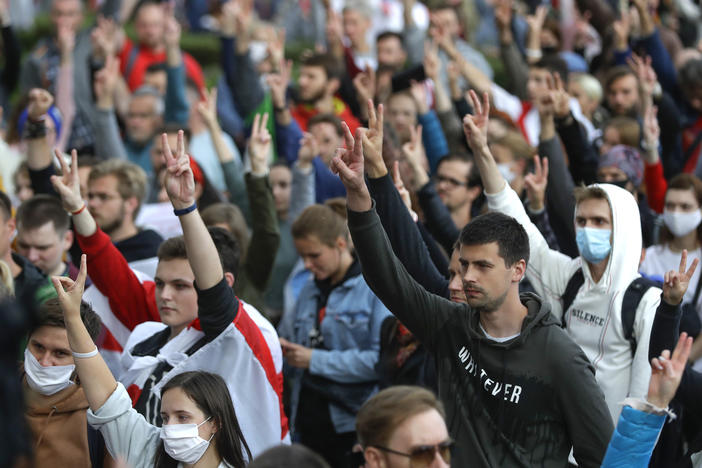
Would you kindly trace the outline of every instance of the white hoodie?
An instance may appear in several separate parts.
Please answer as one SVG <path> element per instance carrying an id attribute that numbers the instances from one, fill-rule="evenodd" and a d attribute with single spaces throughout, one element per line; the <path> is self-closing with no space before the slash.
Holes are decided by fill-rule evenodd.
<path id="1" fill-rule="evenodd" d="M 598 184 L 608 196 L 613 215 L 613 234 L 612 249 L 606 269 L 598 284 L 593 281 L 588 265 L 580 257 L 573 259 L 555 250 L 550 250 L 542 235 L 529 219 L 517 194 L 506 184 L 505 189 L 495 194 L 486 194 L 490 210 L 510 215 L 522 224 L 529 236 L 530 248 L 527 277 L 539 295 L 551 304 L 553 314 L 560 320 L 563 314 L 561 297 L 564 293 L 569 280 L 578 269 L 582 268 L 585 280 L 566 314 L 567 332 L 579 344 L 595 368 L 597 380 L 604 394 L 614 423 L 618 420 L 622 402 L 627 396 L 642 397 L 646 395 L 651 372 L 648 360 L 649 337 L 656 310 L 660 302 L 661 289 L 651 287 L 640 301 L 636 314 L 633 333 L 638 345 L 633 360 L 629 342 L 624 337 L 621 315 L 621 309 L 624 292 L 632 281 L 640 276 L 637 271 L 641 254 L 642 240 L 638 207 L 632 195 L 625 190 L 610 184 Z"/>

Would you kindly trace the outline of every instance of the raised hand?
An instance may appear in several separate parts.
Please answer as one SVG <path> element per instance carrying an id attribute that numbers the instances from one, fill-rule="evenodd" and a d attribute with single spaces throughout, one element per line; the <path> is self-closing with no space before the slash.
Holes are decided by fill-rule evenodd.
<path id="1" fill-rule="evenodd" d="M 79 273 L 75 281 L 67 276 L 53 276 L 51 279 L 57 294 L 60 305 L 66 319 L 71 318 L 80 319 L 80 308 L 85 287 L 85 283 L 87 275 L 87 268 L 86 255 L 82 253 Z"/>
<path id="2" fill-rule="evenodd" d="M 667 408 L 670 402 L 674 397 L 679 385 L 689 357 L 692 345 L 693 339 L 683 332 L 680 336 L 672 355 L 669 350 L 664 350 L 659 358 L 652 358 L 651 363 L 652 372 L 647 397 L 647 401 L 659 408 Z"/>
<path id="3" fill-rule="evenodd" d="M 50 92 L 41 88 L 34 88 L 29 93 L 29 102 L 27 107 L 29 119 L 34 121 L 39 120 L 42 116 L 46 114 L 48 110 L 54 102 L 54 98 Z"/>
<path id="4" fill-rule="evenodd" d="M 51 175 L 51 182 L 55 190 L 61 198 L 62 203 L 65 210 L 70 213 L 74 213 L 80 210 L 84 204 L 80 191 L 80 181 L 77 158 L 77 152 L 74 148 L 71 153 L 71 165 L 69 166 L 65 161 L 63 156 L 59 150 L 55 149 L 55 155 L 60 164 L 62 173 L 61 175 Z"/>
<path id="5" fill-rule="evenodd" d="M 534 34 L 538 33 L 542 30 L 544 22 L 548 12 L 548 8 L 544 5 L 539 5 L 533 15 L 527 15 L 525 19 L 529 27 L 530 34 Z"/>
<path id="6" fill-rule="evenodd" d="M 187 208 L 191 206 L 195 203 L 195 185 L 193 173 L 190 164 L 189 156 L 185 153 L 184 132 L 180 130 L 177 137 L 177 142 L 176 153 L 173 153 L 169 145 L 167 135 L 162 133 L 162 146 L 166 164 L 166 173 L 164 183 L 165 188 L 174 209 L 179 210 Z"/>
<path id="7" fill-rule="evenodd" d="M 650 56 L 641 57 L 634 53 L 627 59 L 627 63 L 631 69 L 635 72 L 645 101 L 644 104 L 652 104 L 653 95 L 657 82 L 658 82 L 656 73 L 652 66 Z"/>
<path id="8" fill-rule="evenodd" d="M 623 51 L 628 48 L 628 43 L 630 31 L 630 17 L 628 11 L 622 11 L 620 19 L 614 21 L 613 26 L 615 37 L 615 42 L 614 44 L 617 50 Z"/>
<path id="9" fill-rule="evenodd" d="M 353 84 L 358 96 L 359 104 L 360 102 L 364 107 L 368 100 L 375 98 L 376 90 L 376 78 L 374 69 L 370 66 L 366 66 L 366 69 L 355 76 L 353 80 Z"/>
<path id="10" fill-rule="evenodd" d="M 110 56 L 115 55 L 117 48 L 122 41 L 120 37 L 123 32 L 119 26 L 110 18 L 106 18 L 102 15 L 98 15 L 97 20 L 97 26 L 91 31 L 91 40 L 93 47 L 93 52 L 98 56 L 104 59 Z"/>
<path id="11" fill-rule="evenodd" d="M 483 97 L 482 104 L 474 90 L 470 90 L 469 92 L 474 111 L 474 115 L 467 114 L 463 120 L 463 127 L 467 142 L 474 153 L 487 150 L 488 146 L 488 132 L 489 116 L 490 106 L 488 92 L 483 93 Z"/>
<path id="12" fill-rule="evenodd" d="M 267 50 L 272 64 L 284 64 L 286 30 L 283 28 L 272 28 L 272 36 L 267 43 Z"/>
<path id="13" fill-rule="evenodd" d="M 311 133 L 305 132 L 302 139 L 300 141 L 300 148 L 298 152 L 298 159 L 297 159 L 299 167 L 303 169 L 308 168 L 311 164 L 313 160 L 319 153 L 317 142 L 313 135 Z"/>
<path id="14" fill-rule="evenodd" d="M 384 164 L 382 152 L 383 144 L 384 117 L 383 104 L 379 105 L 377 111 L 372 100 L 367 100 L 369 130 L 362 132 L 363 153 L 366 161 L 366 169 L 370 177 L 375 178 L 381 177 L 387 173 L 387 169 Z"/>
<path id="15" fill-rule="evenodd" d="M 58 25 L 57 32 L 57 41 L 61 55 L 61 60 L 64 62 L 71 60 L 75 44 L 75 40 L 76 34 L 74 29 L 68 24 L 62 23 Z"/>
<path id="16" fill-rule="evenodd" d="M 570 96 L 566 90 L 560 74 L 554 73 L 551 82 L 551 76 L 547 81 L 547 85 L 549 88 L 549 94 L 553 103 L 555 115 L 560 118 L 567 116 L 570 112 Z"/>
<path id="17" fill-rule="evenodd" d="M 218 125 L 217 112 L 217 89 L 215 85 L 209 92 L 205 87 L 201 91 L 201 95 L 203 96 L 203 100 L 199 101 L 196 106 L 196 110 L 209 129 Z"/>
<path id="18" fill-rule="evenodd" d="M 412 185 L 415 190 L 425 185 L 429 180 L 427 173 L 426 155 L 422 141 L 422 125 L 419 125 L 415 128 L 410 126 L 410 140 L 402 145 L 402 154 L 412 171 L 413 176 Z"/>
<path id="19" fill-rule="evenodd" d="M 644 156 L 648 164 L 656 164 L 659 158 L 658 149 L 660 134 L 660 127 L 657 118 L 657 106 L 646 106 L 644 113 L 643 130 L 643 139 L 647 147 Z"/>
<path id="20" fill-rule="evenodd" d="M 668 272 L 664 275 L 664 282 L 662 287 L 663 291 L 663 298 L 669 305 L 676 305 L 681 303 L 690 281 L 698 264 L 698 259 L 694 259 L 692 264 L 687 270 L 687 250 L 683 250 L 678 271 L 672 270 Z"/>
<path id="21" fill-rule="evenodd" d="M 423 64 L 426 76 L 436 82 L 439 80 L 440 67 L 440 63 L 437 44 L 433 42 L 427 41 L 425 44 Z"/>
<path id="22" fill-rule="evenodd" d="M 251 160 L 252 173 L 255 175 L 262 175 L 266 173 L 268 168 L 267 162 L 269 157 L 272 140 L 267 128 L 268 118 L 268 113 L 256 114 L 254 118 L 251 135 L 249 140 L 248 149 L 249 156 Z"/>
<path id="23" fill-rule="evenodd" d="M 508 30 L 511 28 L 511 24 L 513 13 L 513 7 L 512 0 L 497 0 L 495 7 L 495 18 L 497 27 L 501 30 Z"/>
<path id="24" fill-rule="evenodd" d="M 351 210 L 358 211 L 366 211 L 370 209 L 372 205 L 371 199 L 364 178 L 364 155 L 362 137 L 366 129 L 358 128 L 354 139 L 351 135 L 346 123 L 342 122 L 347 148 L 338 148 L 332 160 L 331 168 L 334 173 L 338 174 L 347 191 L 347 205 Z"/>
<path id="25" fill-rule="evenodd" d="M 95 74 L 94 87 L 98 107 L 105 109 L 112 109 L 114 106 L 114 93 L 119 77 L 119 72 L 120 62 L 118 58 L 108 54 L 105 61 L 105 65 Z"/>
<path id="26" fill-rule="evenodd" d="M 427 100 L 427 92 L 425 86 L 423 82 L 419 82 L 412 80 L 409 91 L 410 91 L 410 94 L 414 100 L 417 107 L 417 111 L 418 115 L 426 114 L 429 110 L 429 106 Z"/>
<path id="27" fill-rule="evenodd" d="M 292 66 L 292 61 L 290 60 L 281 59 L 279 62 L 279 69 L 278 73 L 273 73 L 269 74 L 266 80 L 271 90 L 271 95 L 274 107 L 280 109 L 287 107 L 287 88 L 290 81 Z"/>
<path id="28" fill-rule="evenodd" d="M 169 8 L 164 8 L 164 13 L 166 16 L 165 20 L 164 37 L 165 43 L 167 48 L 180 48 L 181 31 L 181 27 L 179 23 Z"/>
<path id="29" fill-rule="evenodd" d="M 541 211 L 544 207 L 544 203 L 548 177 L 549 167 L 547 158 L 540 159 L 539 156 L 534 156 L 534 172 L 526 175 L 524 180 L 527 191 L 527 197 L 529 201 L 529 207 L 534 211 Z"/>

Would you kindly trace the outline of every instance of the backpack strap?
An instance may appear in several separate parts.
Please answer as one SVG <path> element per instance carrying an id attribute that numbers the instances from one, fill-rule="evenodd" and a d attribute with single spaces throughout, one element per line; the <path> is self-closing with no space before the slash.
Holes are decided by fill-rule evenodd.
<path id="1" fill-rule="evenodd" d="M 128 81 L 140 51 L 138 46 L 135 42 L 130 49 L 126 65 L 125 70 L 124 76 L 126 81 Z"/>
<path id="2" fill-rule="evenodd" d="M 562 327 L 566 328 L 567 324 L 566 317 L 566 313 L 572 304 L 580 288 L 584 283 L 584 276 L 581 268 L 578 269 L 569 280 L 564 293 L 561 297 L 562 301 Z"/>
<path id="3" fill-rule="evenodd" d="M 626 290 L 622 301 L 621 314 L 622 324 L 625 338 L 629 341 L 631 347 L 632 355 L 634 355 L 637 347 L 636 337 L 634 335 L 634 324 L 636 316 L 636 312 L 639 304 L 642 298 L 651 287 L 660 287 L 660 283 L 644 277 L 639 277 L 632 281 Z"/>

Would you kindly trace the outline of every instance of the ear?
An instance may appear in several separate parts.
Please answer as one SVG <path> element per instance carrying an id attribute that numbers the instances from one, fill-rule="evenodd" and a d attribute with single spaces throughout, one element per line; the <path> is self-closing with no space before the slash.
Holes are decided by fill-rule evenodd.
<path id="1" fill-rule="evenodd" d="M 328 79 L 326 86 L 327 94 L 331 96 L 335 95 L 339 89 L 341 84 L 339 79 L 337 78 L 330 78 L 332 79 Z"/>
<path id="2" fill-rule="evenodd" d="M 381 453 L 377 448 L 369 447 L 364 450 L 364 455 L 366 463 L 365 466 L 367 468 L 385 468 L 384 458 Z"/>
<path id="3" fill-rule="evenodd" d="M 63 242 L 63 250 L 66 251 L 70 249 L 70 248 L 73 244 L 74 240 L 74 234 L 72 230 L 68 229 L 64 235 Z"/>
<path id="4" fill-rule="evenodd" d="M 342 250 L 347 250 L 348 248 L 348 241 L 342 236 L 338 236 L 335 242 L 336 246 L 336 247 Z"/>
<path id="5" fill-rule="evenodd" d="M 478 185 L 473 187 L 468 187 L 467 189 L 470 200 L 473 201 L 478 198 L 482 191 L 482 186 Z"/>
<path id="6" fill-rule="evenodd" d="M 6 224 L 10 231 L 15 231 L 16 227 L 16 220 L 14 217 L 10 217 L 12 218 L 9 218 Z"/>
<path id="7" fill-rule="evenodd" d="M 229 272 L 225 272 L 224 275 L 225 280 L 231 289 L 232 288 L 233 288 L 235 282 L 235 278 L 233 274 Z"/>
<path id="8" fill-rule="evenodd" d="M 134 214 L 136 211 L 139 204 L 137 197 L 131 197 L 125 200 L 125 204 L 127 208 L 127 213 L 132 219 L 135 218 Z"/>
<path id="9" fill-rule="evenodd" d="M 524 278 L 526 271 L 527 265 L 525 259 L 521 259 L 512 265 L 513 271 L 512 278 L 512 282 L 520 282 Z"/>

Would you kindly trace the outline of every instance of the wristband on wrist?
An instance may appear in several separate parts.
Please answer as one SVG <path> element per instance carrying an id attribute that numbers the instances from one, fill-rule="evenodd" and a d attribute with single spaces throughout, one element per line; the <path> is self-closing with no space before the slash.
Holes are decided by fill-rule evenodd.
<path id="1" fill-rule="evenodd" d="M 537 60 L 542 58 L 543 54 L 541 50 L 542 49 L 534 49 L 528 48 L 526 49 L 525 50 L 525 54 L 527 58 L 529 58 Z"/>
<path id="2" fill-rule="evenodd" d="M 43 118 L 37 121 L 32 120 L 28 118 L 27 119 L 22 137 L 26 139 L 37 139 L 45 137 L 47 133 L 47 128 L 45 122 Z"/>
<path id="3" fill-rule="evenodd" d="M 176 216 L 181 216 L 187 214 L 196 210 L 197 208 L 197 204 L 195 201 L 192 205 L 186 208 L 180 209 L 174 209 L 173 211 Z"/>
<path id="4" fill-rule="evenodd" d="M 75 358 L 84 359 L 93 357 L 97 355 L 98 351 L 97 347 L 96 346 L 94 350 L 87 353 L 80 353 L 73 351 L 72 352 L 73 357 Z"/>
<path id="5" fill-rule="evenodd" d="M 75 211 L 71 212 L 72 215 L 75 216 L 79 214 L 85 210 L 87 206 L 84 202 L 82 206 L 82 207 Z"/>

